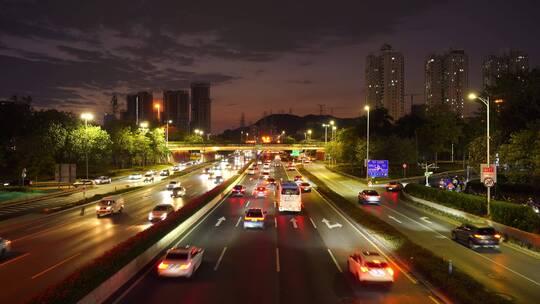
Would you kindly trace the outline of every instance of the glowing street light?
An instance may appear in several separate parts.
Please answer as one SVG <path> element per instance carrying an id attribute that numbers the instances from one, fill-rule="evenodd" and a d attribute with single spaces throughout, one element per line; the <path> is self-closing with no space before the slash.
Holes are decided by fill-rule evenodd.
<path id="1" fill-rule="evenodd" d="M 144 122 L 141 122 L 139 126 L 141 127 L 139 128 L 146 129 L 149 127 L 149 123 L 146 121 L 142 121 Z"/>
<path id="2" fill-rule="evenodd" d="M 370 180 L 369 179 L 368 171 L 369 153 L 369 129 L 370 121 L 369 119 L 370 109 L 369 105 L 365 105 L 364 109 L 367 113 L 367 126 L 366 135 L 367 133 L 366 140 L 366 161 L 365 165 L 366 169 L 366 181 Z"/>
<path id="3" fill-rule="evenodd" d="M 157 104 L 154 104 L 154 108 L 158 109 L 157 110 L 157 118 L 159 122 L 160 120 L 160 111 L 161 105 L 159 103 L 155 103 Z"/>
<path id="4" fill-rule="evenodd" d="M 87 145 L 85 150 L 85 154 L 86 172 L 86 178 L 87 180 L 89 176 L 88 169 L 88 125 L 88 121 L 94 119 L 94 115 L 92 113 L 84 112 L 86 113 L 82 113 L 80 117 L 84 120 L 85 124 L 85 129 L 86 143 Z"/>

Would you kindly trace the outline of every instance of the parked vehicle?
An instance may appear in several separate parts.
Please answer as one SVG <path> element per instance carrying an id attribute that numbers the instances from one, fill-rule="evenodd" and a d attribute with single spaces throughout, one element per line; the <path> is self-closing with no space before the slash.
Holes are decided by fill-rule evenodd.
<path id="1" fill-rule="evenodd" d="M 124 200 L 122 197 L 118 196 L 113 196 L 109 197 L 106 197 L 100 200 L 97 205 L 96 210 L 96 214 L 98 218 L 105 215 L 110 215 L 114 214 L 123 213 L 122 212 L 124 208 Z"/>

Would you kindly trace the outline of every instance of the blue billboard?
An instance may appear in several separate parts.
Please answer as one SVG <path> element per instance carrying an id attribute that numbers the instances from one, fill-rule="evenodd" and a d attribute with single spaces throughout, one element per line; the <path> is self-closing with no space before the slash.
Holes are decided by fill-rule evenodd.
<path id="1" fill-rule="evenodd" d="M 368 176 L 373 178 L 388 177 L 388 160 L 369 160 L 368 163 Z"/>

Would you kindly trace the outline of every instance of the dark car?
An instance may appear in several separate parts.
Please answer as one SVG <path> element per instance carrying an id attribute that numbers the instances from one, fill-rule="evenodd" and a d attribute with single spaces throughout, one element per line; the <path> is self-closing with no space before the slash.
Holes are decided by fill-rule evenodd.
<path id="1" fill-rule="evenodd" d="M 242 185 L 235 185 L 232 190 L 231 196 L 244 196 L 246 188 Z"/>
<path id="2" fill-rule="evenodd" d="M 276 181 L 275 178 L 270 177 L 270 178 L 267 179 L 267 183 L 271 185 L 276 185 Z"/>
<path id="3" fill-rule="evenodd" d="M 170 175 L 170 171 L 167 169 L 165 169 L 160 172 L 160 176 L 168 176 Z"/>
<path id="4" fill-rule="evenodd" d="M 464 224 L 452 230 L 451 235 L 452 239 L 458 242 L 465 244 L 472 249 L 475 249 L 481 247 L 495 248 L 498 249 L 501 238 L 501 236 L 494 228 L 490 227 L 479 227 L 469 224 Z"/>
<path id="5" fill-rule="evenodd" d="M 400 183 L 396 181 L 392 181 L 388 183 L 387 183 L 385 187 L 387 191 L 401 191 L 403 189 L 403 185 Z"/>

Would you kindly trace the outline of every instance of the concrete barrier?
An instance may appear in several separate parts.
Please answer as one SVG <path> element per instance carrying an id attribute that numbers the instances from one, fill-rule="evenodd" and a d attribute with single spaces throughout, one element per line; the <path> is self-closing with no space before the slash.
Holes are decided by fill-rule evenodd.
<path id="1" fill-rule="evenodd" d="M 201 219 L 224 199 L 223 195 L 218 195 L 194 214 L 183 222 L 159 241 L 125 266 L 78 302 L 81 304 L 87 304 L 102 303 L 107 300 L 110 296 L 125 284 L 142 269 L 151 262 L 174 242 L 178 237 Z M 237 177 L 235 181 L 222 192 L 227 193 L 231 191 L 234 186 L 244 177 L 245 173 L 243 173 Z"/>
<path id="2" fill-rule="evenodd" d="M 452 217 L 461 219 L 468 222 L 481 224 L 493 227 L 507 238 L 512 239 L 533 248 L 540 249 L 540 235 L 528 232 L 508 226 L 498 223 L 482 217 L 478 216 L 459 210 L 442 205 L 433 202 L 418 198 L 404 192 L 401 193 L 405 196 L 404 197 L 414 202 L 427 208 L 436 210 Z"/>

